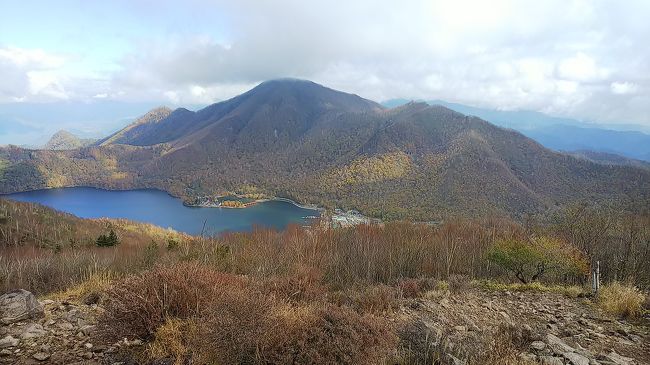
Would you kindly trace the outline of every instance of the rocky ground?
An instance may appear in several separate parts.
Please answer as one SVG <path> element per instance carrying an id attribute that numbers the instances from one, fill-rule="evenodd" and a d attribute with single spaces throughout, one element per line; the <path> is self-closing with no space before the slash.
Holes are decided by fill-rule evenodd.
<path id="1" fill-rule="evenodd" d="M 460 293 L 430 292 L 421 298 L 404 300 L 394 320 L 406 324 L 399 336 L 411 347 L 416 358 L 424 362 L 431 358 L 423 354 L 436 354 L 446 363 L 459 365 L 493 341 L 500 341 L 504 331 L 515 333 L 521 342 L 518 357 L 534 363 L 554 365 L 568 364 L 579 365 L 634 365 L 650 364 L 650 336 L 647 318 L 632 322 L 615 319 L 597 310 L 587 299 L 571 298 L 559 294 L 530 292 L 516 293 L 468 289 Z M 96 321 L 103 309 L 92 301 L 36 300 L 30 293 L 22 291 L 0 297 L 0 364 L 91 364 L 126 365 L 133 362 L 121 360 L 118 354 L 124 349 L 142 344 L 138 341 L 123 340 L 117 343 L 101 343 L 94 334 Z"/>
<path id="2" fill-rule="evenodd" d="M 402 308 L 401 316 L 410 320 L 414 334 L 427 333 L 429 337 L 442 339 L 444 350 L 452 357 L 461 361 L 450 361 L 461 365 L 463 359 L 485 349 L 491 339 L 501 340 L 505 331 L 513 333 L 521 342 L 519 357 L 529 360 L 533 364 L 538 363 L 552 365 L 571 364 L 575 365 L 650 364 L 650 337 L 647 319 L 640 319 L 634 323 L 615 319 L 597 309 L 588 299 L 567 297 L 561 294 L 532 292 L 487 291 L 475 289 L 452 295 L 430 295 L 426 298 L 416 299 Z"/>
<path id="3" fill-rule="evenodd" d="M 42 300 L 31 306 L 28 299 L 12 306 L 14 312 L 18 312 L 21 304 L 25 302 L 24 311 L 29 313 L 28 319 L 20 316 L 14 320 L 10 318 L 5 321 L 7 311 L 5 309 L 0 327 L 0 364 L 103 364 L 126 365 L 122 362 L 114 361 L 121 347 L 140 345 L 139 341 L 123 341 L 113 344 L 98 343 L 92 339 L 96 326 L 96 320 L 102 311 L 101 307 L 94 303 L 71 302 L 67 301 Z M 0 313 L 2 313 L 2 302 L 0 298 Z M 32 294 L 23 294 L 27 297 Z"/>

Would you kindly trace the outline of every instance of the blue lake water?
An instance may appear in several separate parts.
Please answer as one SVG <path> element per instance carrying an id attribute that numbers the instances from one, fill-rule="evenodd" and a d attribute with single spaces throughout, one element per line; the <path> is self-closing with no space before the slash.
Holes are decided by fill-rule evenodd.
<path id="1" fill-rule="evenodd" d="M 248 231 L 257 226 L 281 229 L 292 223 L 299 224 L 309 224 L 311 219 L 305 217 L 320 215 L 317 210 L 302 208 L 288 202 L 280 201 L 269 201 L 241 209 L 190 207 L 184 206 L 181 200 L 173 197 L 162 191 L 148 189 L 144 190 L 112 191 L 83 187 L 51 189 L 4 195 L 3 197 L 19 201 L 37 203 L 84 218 L 124 218 L 136 221 L 151 223 L 165 228 L 170 227 L 176 230 L 192 234 L 201 234 L 205 222 L 204 233 L 208 235 L 217 234 L 224 231 Z"/>

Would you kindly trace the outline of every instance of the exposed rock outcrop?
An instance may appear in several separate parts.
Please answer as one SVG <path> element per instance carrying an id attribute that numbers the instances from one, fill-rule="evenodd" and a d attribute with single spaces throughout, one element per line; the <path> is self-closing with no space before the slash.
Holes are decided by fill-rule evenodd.
<path id="1" fill-rule="evenodd" d="M 3 324 L 11 324 L 22 320 L 39 317 L 43 316 L 43 307 L 32 293 L 22 289 L 18 289 L 7 293 L 0 296 L 0 322 Z"/>

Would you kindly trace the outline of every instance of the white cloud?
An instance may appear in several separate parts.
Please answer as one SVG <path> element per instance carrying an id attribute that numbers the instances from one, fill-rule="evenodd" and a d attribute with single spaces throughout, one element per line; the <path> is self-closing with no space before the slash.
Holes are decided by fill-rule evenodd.
<path id="1" fill-rule="evenodd" d="M 612 82 L 610 86 L 611 86 L 611 89 L 614 94 L 622 95 L 633 94 L 637 92 L 638 90 L 638 85 L 635 84 L 630 82 Z"/>
<path id="2" fill-rule="evenodd" d="M 0 59 L 11 62 L 17 66 L 32 69 L 44 69 L 60 67 L 64 64 L 64 59 L 60 56 L 50 54 L 40 49 L 26 49 L 11 46 L 3 48 L 0 48 Z"/>
<path id="3" fill-rule="evenodd" d="M 170 32 L 134 41 L 132 52 L 122 56 L 117 68 L 91 79 L 70 74 L 66 58 L 36 50 L 0 48 L 0 79 L 0 101 L 39 98 L 103 98 L 127 101 L 158 101 L 179 104 L 209 103 L 233 96 L 267 79 L 288 76 L 304 78 L 379 101 L 391 98 L 440 99 L 499 109 L 530 109 L 582 119 L 650 124 L 650 48 L 645 47 L 650 30 L 650 1 L 568 0 L 527 1 L 521 0 L 407 0 L 404 4 L 386 0 L 360 0 L 336 6 L 329 1 L 276 0 L 272 2 L 251 0 L 187 0 L 182 7 L 197 10 L 191 19 L 177 12 L 164 13 L 178 3 L 162 0 L 153 9 L 149 2 L 135 2 L 128 8 L 143 17 L 174 18 L 166 25 Z"/>
<path id="4" fill-rule="evenodd" d="M 597 81 L 604 79 L 608 76 L 608 70 L 598 67 L 595 60 L 591 57 L 583 53 L 578 53 L 576 55 L 566 59 L 560 63 L 558 68 L 560 77 L 567 80 L 588 82 Z"/>
<path id="5" fill-rule="evenodd" d="M 61 81 L 61 75 L 56 71 L 65 65 L 64 57 L 51 54 L 39 49 L 25 49 L 13 47 L 0 48 L 0 79 L 3 80 L 0 89 L 0 102 L 12 102 L 43 98 L 52 99 L 68 99 L 68 95 Z"/>

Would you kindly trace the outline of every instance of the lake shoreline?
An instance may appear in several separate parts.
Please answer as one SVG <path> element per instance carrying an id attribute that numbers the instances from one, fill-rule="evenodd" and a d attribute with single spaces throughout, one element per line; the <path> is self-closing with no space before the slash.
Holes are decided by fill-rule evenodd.
<path id="1" fill-rule="evenodd" d="M 239 206 L 232 206 L 220 204 L 210 203 L 199 204 L 183 201 L 183 204 L 188 207 L 215 208 L 238 209 L 243 209 L 251 207 L 261 203 L 273 201 L 279 201 L 289 203 L 297 207 L 304 209 L 314 210 L 322 213 L 326 211 L 326 208 L 321 207 L 314 204 L 302 204 L 288 198 L 278 197 L 273 197 L 271 198 L 257 199 L 251 202 L 243 203 Z"/>
<path id="2" fill-rule="evenodd" d="M 53 188 L 3 195 L 0 198 L 38 204 L 82 218 L 91 219 L 103 218 L 116 219 L 124 219 L 150 224 L 161 227 L 171 227 L 177 231 L 195 235 L 203 231 L 202 225 L 207 222 L 208 231 L 217 234 L 223 231 L 249 231 L 257 227 L 265 227 L 282 230 L 289 224 L 310 225 L 312 219 L 320 216 L 319 210 L 301 207 L 301 205 L 287 199 L 251 199 L 241 201 L 249 203 L 248 209 L 233 210 L 217 209 L 193 209 L 181 199 L 160 189 L 127 189 L 113 190 L 90 187 L 67 187 L 65 188 Z M 277 204 L 271 202 L 277 200 Z"/>

